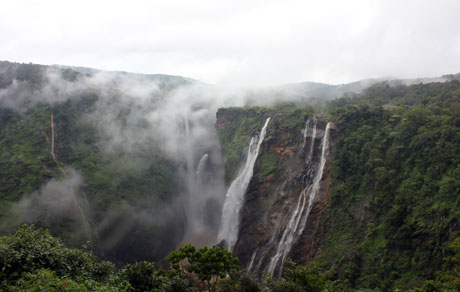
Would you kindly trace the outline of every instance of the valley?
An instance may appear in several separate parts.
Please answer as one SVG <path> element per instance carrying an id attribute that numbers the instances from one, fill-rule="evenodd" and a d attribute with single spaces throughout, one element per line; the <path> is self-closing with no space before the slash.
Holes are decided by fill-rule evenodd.
<path id="1" fill-rule="evenodd" d="M 285 276 L 284 270 L 291 261 L 299 265 L 317 264 L 329 280 L 351 289 L 406 290 L 418 288 L 451 268 L 444 259 L 451 255 L 450 247 L 460 235 L 460 75 L 447 75 L 436 79 L 404 80 L 376 80 L 343 85 L 293 84 L 272 89 L 228 91 L 187 78 L 167 75 L 148 75 L 81 69 L 70 67 L 12 63 L 0 61 L 0 234 L 11 235 L 24 223 L 46 228 L 70 247 L 78 248 L 85 244 L 98 258 L 110 261 L 119 266 L 144 261 L 164 262 L 168 254 L 188 243 L 200 247 L 217 245 L 228 248 L 239 261 L 239 266 L 261 282 L 266 272 L 275 279 Z"/>

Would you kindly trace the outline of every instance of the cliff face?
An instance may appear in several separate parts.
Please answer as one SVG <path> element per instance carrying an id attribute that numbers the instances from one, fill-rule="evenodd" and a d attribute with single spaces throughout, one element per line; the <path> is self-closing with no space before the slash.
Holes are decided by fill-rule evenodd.
<path id="1" fill-rule="evenodd" d="M 269 109 L 241 109 L 223 110 L 218 113 L 218 128 L 222 146 L 229 161 L 233 163 L 228 180 L 232 180 L 238 168 L 234 166 L 244 160 L 243 149 L 247 149 L 248 141 L 258 130 L 267 116 L 272 117 L 254 168 L 254 174 L 245 193 L 245 201 L 242 208 L 238 240 L 233 250 L 243 266 L 260 276 L 264 270 L 277 277 L 282 272 L 280 268 L 290 258 L 301 264 L 315 259 L 335 279 L 346 280 L 353 288 L 366 288 L 390 291 L 397 289 L 406 290 L 421 286 L 423 279 L 432 279 L 447 266 L 443 261 L 449 253 L 449 244 L 460 236 L 460 173 L 459 152 L 460 82 L 452 81 L 448 83 L 392 87 L 387 84 L 376 85 L 354 99 L 342 99 L 330 104 L 329 113 L 336 123 L 327 130 L 326 121 L 318 118 L 316 124 L 311 111 L 294 106 Z M 232 141 L 241 141 L 235 149 Z M 387 104 L 398 105 L 390 108 Z"/>
<path id="2" fill-rule="evenodd" d="M 242 214 L 238 240 L 233 250 L 235 255 L 239 257 L 240 263 L 251 271 L 261 276 L 263 271 L 268 271 L 275 275 L 281 273 L 281 267 L 289 257 L 300 263 L 305 263 L 319 252 L 316 242 L 320 218 L 327 205 L 331 183 L 331 157 L 334 147 L 335 128 L 331 125 L 325 136 L 327 123 L 324 119 L 315 120 L 309 112 L 293 108 L 292 110 L 269 110 L 259 114 L 262 121 L 265 116 L 272 117 L 254 169 L 254 174 L 247 189 Z M 240 123 L 245 116 L 255 115 L 242 109 L 238 110 L 234 109 L 231 113 L 227 111 L 220 111 L 217 116 L 217 124 L 220 132 L 226 132 L 233 123 Z M 232 121 L 232 116 L 239 118 Z"/>

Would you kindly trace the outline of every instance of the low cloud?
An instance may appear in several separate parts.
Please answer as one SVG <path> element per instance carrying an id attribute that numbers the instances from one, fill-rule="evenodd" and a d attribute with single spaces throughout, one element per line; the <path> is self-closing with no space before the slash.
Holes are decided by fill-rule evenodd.
<path id="1" fill-rule="evenodd" d="M 90 225 L 91 210 L 88 202 L 82 190 L 84 183 L 80 174 L 75 170 L 71 168 L 66 168 L 67 177 L 61 178 L 53 178 L 48 182 L 39 190 L 24 196 L 22 199 L 12 206 L 11 210 L 16 216 L 17 223 L 32 223 L 47 227 L 50 226 L 63 226 L 70 223 L 73 227 L 73 231 L 77 237 L 90 239 L 91 235 L 91 223 Z"/>

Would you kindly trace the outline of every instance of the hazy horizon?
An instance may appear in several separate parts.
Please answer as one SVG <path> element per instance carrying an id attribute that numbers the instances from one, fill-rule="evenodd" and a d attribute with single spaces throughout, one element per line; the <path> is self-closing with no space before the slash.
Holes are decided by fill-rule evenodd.
<path id="1" fill-rule="evenodd" d="M 0 16 L 0 59 L 15 62 L 86 67 L 110 71 L 122 71 L 145 74 L 164 74 L 188 77 L 205 83 L 223 86 L 265 86 L 308 81 L 332 84 L 342 84 L 369 78 L 401 78 L 436 77 L 460 72 L 460 20 L 456 15 L 460 8 L 460 2 L 452 0 L 430 1 L 333 1 L 222 1 L 216 2 L 208 0 L 155 2 L 149 1 L 132 1 L 128 3 L 117 1 L 80 1 L 71 3 L 50 0 L 46 1 L 16 1 L 4 3 Z"/>

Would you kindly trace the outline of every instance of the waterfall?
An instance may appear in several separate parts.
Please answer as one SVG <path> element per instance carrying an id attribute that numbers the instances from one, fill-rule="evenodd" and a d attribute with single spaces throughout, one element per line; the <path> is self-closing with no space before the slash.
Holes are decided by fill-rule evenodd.
<path id="1" fill-rule="evenodd" d="M 311 143 L 308 155 L 306 159 L 306 161 L 311 161 L 312 156 L 313 154 L 314 146 L 314 142 L 316 137 L 317 127 L 317 121 L 315 117 L 314 122 L 314 124 L 313 129 Z"/>
<path id="2" fill-rule="evenodd" d="M 312 184 L 307 184 L 300 194 L 295 208 L 277 246 L 275 255 L 271 259 L 268 269 L 268 272 L 273 276 L 275 270 L 278 265 L 280 266 L 280 273 L 287 257 L 291 249 L 293 244 L 303 232 L 314 201 L 320 189 L 320 183 L 323 177 L 324 168 L 326 163 L 326 154 L 329 147 L 329 135 L 331 123 L 328 123 L 326 127 L 322 143 L 322 152 L 318 170 L 317 171 Z M 312 138 L 312 145 L 316 135 L 316 120 Z M 311 146 L 310 150 L 311 154 L 313 151 Z"/>
<path id="3" fill-rule="evenodd" d="M 250 272 L 254 264 L 254 261 L 257 254 L 259 248 L 256 248 L 256 249 L 253 254 L 247 267 L 247 271 Z"/>
<path id="4" fill-rule="evenodd" d="M 251 138 L 245 165 L 236 178 L 232 182 L 227 192 L 224 204 L 218 236 L 218 242 L 224 241 L 225 246 L 230 250 L 232 250 L 238 238 L 239 233 L 240 215 L 244 200 L 244 196 L 253 174 L 254 165 L 257 158 L 260 146 L 266 133 L 266 129 L 270 120 L 268 117 L 259 135 Z"/>
<path id="5" fill-rule="evenodd" d="M 307 138 L 308 132 L 308 128 L 310 120 L 308 119 L 305 124 L 305 128 L 302 134 L 303 138 L 303 139 L 302 149 L 301 147 L 302 151 L 305 146 Z"/>
<path id="6" fill-rule="evenodd" d="M 199 184 L 200 183 L 203 181 L 203 177 L 204 171 L 205 170 L 208 159 L 208 154 L 204 154 L 200 160 L 199 161 L 196 171 L 195 176 L 196 174 L 196 180 Z"/>

